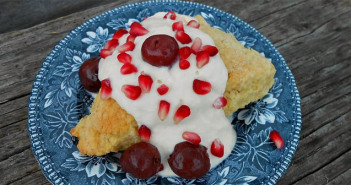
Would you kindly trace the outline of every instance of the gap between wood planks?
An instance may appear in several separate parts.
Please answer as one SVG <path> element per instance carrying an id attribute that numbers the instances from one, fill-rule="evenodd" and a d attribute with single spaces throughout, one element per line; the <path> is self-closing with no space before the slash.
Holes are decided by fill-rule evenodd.
<path id="1" fill-rule="evenodd" d="M 46 184 L 51 185 L 51 184 L 46 178 L 43 174 L 41 170 L 39 170 L 35 172 L 27 175 L 20 179 L 10 183 L 10 185 L 20 185 L 32 183 L 33 184 Z"/>

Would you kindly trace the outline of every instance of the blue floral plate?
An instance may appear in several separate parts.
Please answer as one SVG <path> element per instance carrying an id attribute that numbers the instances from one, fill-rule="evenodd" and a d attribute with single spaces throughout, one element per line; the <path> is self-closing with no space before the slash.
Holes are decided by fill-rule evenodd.
<path id="1" fill-rule="evenodd" d="M 281 55 L 267 39 L 246 23 L 234 16 L 212 7 L 192 2 L 170 1 L 150 1 L 123 6 L 109 11 L 91 19 L 75 29 L 54 48 L 45 60 L 35 80 L 29 102 L 29 108 L 28 129 L 34 154 L 39 163 L 46 178 L 54 184 L 275 184 L 287 169 L 298 144 L 301 122 L 300 100 L 294 78 Z M 243 45 L 248 48 L 253 48 L 272 61 L 277 70 L 274 85 L 265 97 L 234 113 L 232 117 L 232 124 L 238 135 L 237 143 L 230 156 L 223 162 L 201 179 L 187 180 L 180 178 L 162 178 L 157 176 L 144 180 L 135 179 L 130 174 L 122 172 L 119 162 L 119 154 L 113 154 L 100 157 L 92 157 L 81 155 L 78 151 L 74 140 L 69 132 L 84 115 L 88 114 L 93 99 L 81 86 L 78 76 L 78 70 L 83 61 L 91 57 L 99 55 L 99 51 L 116 30 L 129 27 L 132 22 L 138 21 L 157 12 L 170 10 L 192 16 L 200 14 L 214 27 L 234 34 Z M 272 129 L 279 131 L 285 142 L 285 147 L 279 151 L 269 139 L 269 134 Z"/>

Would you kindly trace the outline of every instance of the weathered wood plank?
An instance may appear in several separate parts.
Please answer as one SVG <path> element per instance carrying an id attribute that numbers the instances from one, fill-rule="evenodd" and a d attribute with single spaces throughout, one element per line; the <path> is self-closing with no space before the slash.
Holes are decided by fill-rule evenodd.
<path id="1" fill-rule="evenodd" d="M 346 12 L 350 10 L 351 5 L 350 2 L 335 0 L 334 1 L 328 0 L 314 0 L 310 1 L 306 1 L 302 2 L 283 11 L 278 14 L 271 14 L 264 19 L 261 20 L 259 19 L 250 23 L 253 25 L 266 35 L 275 45 L 279 46 L 304 36 L 309 35 L 314 32 L 320 27 L 331 20 Z"/>
<path id="2" fill-rule="evenodd" d="M 347 112 L 351 110 L 351 106 L 344 106 L 351 102 L 351 95 L 349 90 L 349 94 L 341 96 L 340 98 L 333 101 L 328 104 L 324 105 L 320 108 L 310 114 L 306 115 L 303 119 L 304 125 L 303 123 L 301 134 L 301 138 L 302 140 L 316 130 L 323 126 L 324 124 L 332 122 L 339 117 Z"/>
<path id="3" fill-rule="evenodd" d="M 27 149 L 30 148 L 30 143 L 27 128 L 27 120 L 23 120 L 14 124 L 1 128 L 0 137 L 0 144 L 1 142 L 0 149 L 1 153 L 0 157 L 0 161 L 2 161 L 10 157 Z"/>
<path id="4" fill-rule="evenodd" d="M 77 0 L 73 1 L 69 0 L 61 0 L 39 1 L 34 1 L 12 0 L 2 0 L 0 3 L 0 25 L 2 25 L 0 28 L 0 33 L 27 28 L 50 20 L 83 10 L 93 7 L 113 2 L 113 0 L 102 0 L 98 1 L 92 0 Z M 29 8 L 32 11 L 28 11 Z"/>
<path id="5" fill-rule="evenodd" d="M 19 121 L 21 121 L 27 119 L 27 115 L 28 111 L 27 106 L 29 96 L 28 95 L 2 104 L 0 104 L 0 118 L 1 122 L 0 125 L 0 129 L 11 124 L 13 124 Z"/>
<path id="6" fill-rule="evenodd" d="M 322 127 L 317 130 L 300 142 L 299 148 L 295 155 L 291 166 L 289 169 L 279 182 L 282 184 L 289 184 L 294 183 L 315 172 L 322 168 L 333 161 L 339 157 L 343 154 L 351 149 L 351 145 L 349 144 L 351 141 L 351 136 L 350 134 L 351 126 L 348 122 L 351 118 L 351 112 L 348 113 L 340 117 L 336 120 Z"/>
<path id="7" fill-rule="evenodd" d="M 30 148 L 20 153 L 12 156 L 6 160 L 0 162 L 0 182 L 3 184 L 8 184 L 22 178 L 40 170 L 40 168 L 37 162 L 32 153 L 32 151 Z"/>
<path id="8" fill-rule="evenodd" d="M 14 183 L 10 183 L 10 185 L 20 185 L 27 184 L 44 185 L 49 185 L 51 184 L 44 176 L 41 171 L 42 170 L 38 170 L 37 172 L 27 175 L 29 176 L 24 176 L 24 177 L 18 180 L 13 182 Z"/>
<path id="9" fill-rule="evenodd" d="M 332 180 L 327 184 L 329 185 L 347 185 L 351 184 L 351 169 L 348 170 L 336 178 Z"/>
<path id="10" fill-rule="evenodd" d="M 344 154 L 326 166 L 316 172 L 309 175 L 303 179 L 297 182 L 296 184 L 300 185 L 313 184 L 326 184 L 330 181 L 331 181 L 341 174 L 349 169 L 351 169 L 351 150 L 350 150 Z"/>

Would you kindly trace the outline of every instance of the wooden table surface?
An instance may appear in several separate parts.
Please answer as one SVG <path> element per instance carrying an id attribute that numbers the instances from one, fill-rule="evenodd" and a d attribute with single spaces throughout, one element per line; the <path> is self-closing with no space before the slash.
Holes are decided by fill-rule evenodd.
<path id="1" fill-rule="evenodd" d="M 250 1 L 244 0 L 230 1 L 196 0 L 199 2 L 213 6 L 235 15 L 250 24 L 269 39 L 284 57 L 295 77 L 302 100 L 301 105 L 302 109 L 303 121 L 299 145 L 289 168 L 277 184 L 351 184 L 351 50 L 351 0 L 280 0 Z M 111 8 L 137 1 L 89 0 L 53 0 L 47 1 L 35 0 L 0 0 L 0 141 L 0 184 L 50 184 L 43 175 L 39 166 L 32 153 L 27 128 L 27 103 L 35 77 L 44 59 L 58 42 L 72 30 L 90 18 L 100 14 Z"/>

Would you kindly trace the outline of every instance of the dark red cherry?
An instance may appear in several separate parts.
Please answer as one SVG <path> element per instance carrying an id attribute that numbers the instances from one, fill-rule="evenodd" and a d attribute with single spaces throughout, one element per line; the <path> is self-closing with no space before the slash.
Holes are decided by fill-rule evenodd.
<path id="1" fill-rule="evenodd" d="M 149 178 L 153 176 L 163 168 L 160 158 L 160 154 L 157 148 L 151 144 L 149 143 L 144 142 L 140 142 L 140 143 L 135 144 L 128 148 L 122 155 L 120 159 L 121 167 L 123 171 L 130 173 L 135 177 L 140 179 L 144 179 Z"/>
<path id="2" fill-rule="evenodd" d="M 177 41 L 172 37 L 167 35 L 153 35 L 146 39 L 143 44 L 141 49 L 142 55 L 143 60 L 154 66 L 172 66 L 173 63 L 176 62 L 178 56 L 179 48 Z"/>
<path id="3" fill-rule="evenodd" d="M 101 83 L 99 79 L 98 78 L 98 73 L 99 67 L 98 67 L 100 59 L 102 58 L 98 57 L 94 57 L 85 61 L 81 66 L 79 70 L 79 78 L 81 82 L 81 83 L 85 89 L 91 92 L 98 92 L 101 86 Z"/>
<path id="4" fill-rule="evenodd" d="M 189 142 L 181 142 L 183 143 L 178 143 L 175 147 L 173 152 L 168 160 L 168 162 L 173 172 L 182 178 L 191 179 L 199 178 L 203 176 L 209 171 L 210 167 L 210 160 L 207 152 L 207 148 L 205 146 L 197 144 L 193 144 Z"/>

